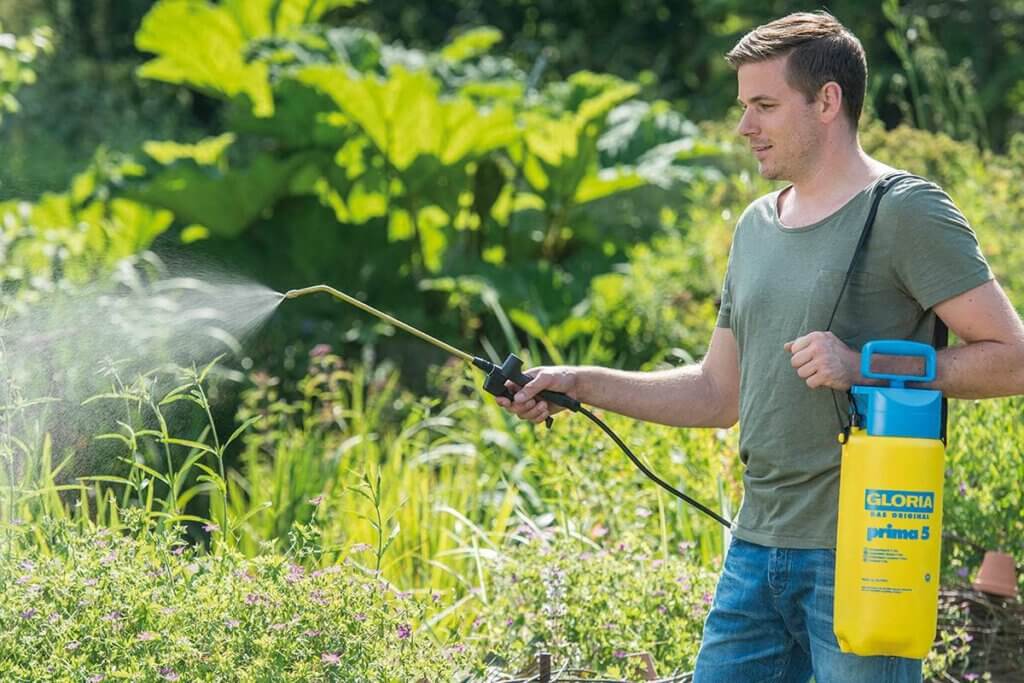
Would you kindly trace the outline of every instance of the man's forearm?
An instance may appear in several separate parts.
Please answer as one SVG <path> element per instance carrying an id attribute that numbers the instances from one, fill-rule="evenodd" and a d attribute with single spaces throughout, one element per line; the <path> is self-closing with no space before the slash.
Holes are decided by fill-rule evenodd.
<path id="1" fill-rule="evenodd" d="M 683 368 L 651 372 L 631 372 L 591 366 L 578 368 L 578 397 L 583 403 L 638 419 L 672 426 L 689 427 L 728 427 L 735 423 L 736 408 L 728 406 L 713 382 L 700 365 L 690 365 Z"/>
<path id="2" fill-rule="evenodd" d="M 967 399 L 981 399 L 1024 394 L 1024 342 L 1015 344 L 992 341 L 979 341 L 942 349 L 937 353 L 935 382 L 909 382 L 908 387 L 938 389 L 948 398 Z M 921 374 L 923 367 L 920 359 L 881 356 L 872 365 L 873 371 L 908 375 Z M 877 380 L 865 380 L 858 369 L 855 384 L 880 385 L 888 383 Z"/>
<path id="3" fill-rule="evenodd" d="M 1024 343 L 1013 344 L 991 341 L 979 341 L 942 349 L 937 356 L 937 376 L 930 386 L 943 392 L 947 397 L 965 399 L 990 398 L 1024 394 Z"/>

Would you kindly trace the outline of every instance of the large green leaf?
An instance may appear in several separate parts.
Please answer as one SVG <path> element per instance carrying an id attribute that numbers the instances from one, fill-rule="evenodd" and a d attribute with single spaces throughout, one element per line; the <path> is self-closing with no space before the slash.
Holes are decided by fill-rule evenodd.
<path id="1" fill-rule="evenodd" d="M 503 37 L 501 31 L 493 27 L 486 26 L 475 28 L 463 34 L 447 45 L 441 51 L 441 56 L 446 60 L 453 63 L 458 63 L 478 56 L 486 52 L 494 45 L 501 41 Z"/>
<path id="2" fill-rule="evenodd" d="M 143 144 L 143 150 L 152 158 L 162 164 L 167 165 L 181 159 L 190 159 L 201 165 L 215 165 L 221 158 L 225 151 L 235 140 L 235 135 L 231 133 L 226 133 L 219 136 L 207 138 L 195 144 L 183 144 L 172 141 L 148 141 Z"/>
<path id="3" fill-rule="evenodd" d="M 270 116 L 274 111 L 266 64 L 245 62 L 244 55 L 247 40 L 234 14 L 225 7 L 211 5 L 201 0 L 161 0 L 145 17 L 135 39 L 136 47 L 141 51 L 154 53 L 158 56 L 139 67 L 139 76 L 177 84 L 186 84 L 208 93 L 231 98 L 237 95 L 247 95 L 257 116 Z"/>
<path id="4" fill-rule="evenodd" d="M 465 98 L 442 100 L 439 96 L 439 84 L 426 72 L 393 68 L 386 81 L 372 76 L 361 77 L 341 67 L 316 65 L 302 69 L 295 77 L 332 97 L 345 115 L 366 134 L 377 148 L 399 172 L 407 170 L 420 155 L 432 155 L 447 165 L 460 164 L 512 142 L 518 135 L 512 110 L 503 104 L 485 112 Z"/>
<path id="5" fill-rule="evenodd" d="M 190 161 L 182 161 L 168 167 L 143 184 L 125 188 L 124 193 L 128 196 L 151 205 L 170 209 L 182 222 L 202 224 L 219 237 L 236 237 L 265 210 L 271 207 L 288 192 L 290 179 L 309 165 L 322 165 L 327 162 L 323 154 L 307 151 L 281 160 L 267 154 L 256 157 L 248 168 L 219 173 L 207 167 L 200 167 Z"/>

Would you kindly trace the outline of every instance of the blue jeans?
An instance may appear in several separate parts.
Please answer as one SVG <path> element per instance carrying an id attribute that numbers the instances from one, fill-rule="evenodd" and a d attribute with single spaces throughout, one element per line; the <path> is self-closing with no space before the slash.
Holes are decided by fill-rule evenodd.
<path id="1" fill-rule="evenodd" d="M 814 675 L 816 683 L 920 683 L 922 678 L 921 660 L 883 656 L 864 657 L 841 652 L 833 631 L 834 551 L 829 549 L 794 549 L 765 547 L 733 538 L 728 551 L 711 610 L 705 623 L 702 645 L 697 658 L 694 683 L 752 683 L 756 682 L 805 683 Z"/>

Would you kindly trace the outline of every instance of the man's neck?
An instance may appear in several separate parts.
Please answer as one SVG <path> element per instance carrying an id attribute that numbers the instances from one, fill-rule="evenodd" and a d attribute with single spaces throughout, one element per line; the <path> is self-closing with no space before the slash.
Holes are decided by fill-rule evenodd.
<path id="1" fill-rule="evenodd" d="M 791 179 L 791 185 L 779 197 L 778 206 L 779 216 L 785 225 L 797 227 L 821 220 L 840 208 L 854 196 L 891 169 L 865 154 L 856 141 L 840 147 L 825 146 L 822 156 L 801 177 Z"/>

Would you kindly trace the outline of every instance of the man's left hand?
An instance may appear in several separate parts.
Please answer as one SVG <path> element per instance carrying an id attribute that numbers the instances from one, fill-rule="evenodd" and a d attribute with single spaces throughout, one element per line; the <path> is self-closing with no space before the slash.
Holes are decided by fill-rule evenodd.
<path id="1" fill-rule="evenodd" d="M 859 376 L 858 370 L 860 354 L 847 346 L 831 332 L 815 331 L 786 343 L 783 348 L 792 355 L 791 364 L 810 389 L 824 387 L 842 391 L 847 391 Z"/>

